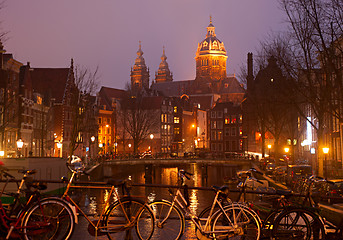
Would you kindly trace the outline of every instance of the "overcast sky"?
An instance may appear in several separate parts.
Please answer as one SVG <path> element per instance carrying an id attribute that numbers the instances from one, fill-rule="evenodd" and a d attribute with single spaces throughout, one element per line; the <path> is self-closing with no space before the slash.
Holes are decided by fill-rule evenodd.
<path id="1" fill-rule="evenodd" d="M 57 68 L 70 66 L 70 59 L 74 58 L 76 64 L 92 69 L 99 67 L 101 85 L 111 87 L 124 89 L 126 83 L 130 81 L 130 70 L 134 63 L 140 40 L 146 63 L 150 70 L 150 82 L 155 79 L 155 74 L 161 61 L 162 49 L 165 45 L 167 61 L 174 76 L 174 81 L 183 80 L 191 80 L 195 78 L 195 55 L 198 43 L 204 39 L 211 14 L 218 40 L 222 40 L 228 53 L 227 74 L 239 74 L 241 65 L 246 63 L 247 52 L 255 52 L 259 45 L 259 41 L 264 39 L 271 32 L 278 32 L 284 28 L 285 16 L 278 6 L 277 0 L 6 0 L 6 6 L 0 11 L 0 16 L 2 30 L 9 31 L 8 40 L 3 44 L 8 53 L 13 53 L 15 59 L 23 63 L 30 62 L 32 67 L 48 67 Z"/>

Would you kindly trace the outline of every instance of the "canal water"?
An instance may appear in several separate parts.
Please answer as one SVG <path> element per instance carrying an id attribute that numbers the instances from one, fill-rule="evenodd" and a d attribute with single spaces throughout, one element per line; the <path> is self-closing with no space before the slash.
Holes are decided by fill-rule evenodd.
<path id="1" fill-rule="evenodd" d="M 183 169 L 193 174 L 192 178 L 186 182 L 189 187 L 210 187 L 214 185 L 220 186 L 229 183 L 231 179 L 236 178 L 236 172 L 243 169 L 249 169 L 249 164 L 244 165 L 217 163 L 180 163 L 176 164 L 171 162 L 166 163 L 152 164 L 108 164 L 103 166 L 103 179 L 105 182 L 107 178 L 124 179 L 130 176 L 133 183 L 144 184 L 156 184 L 173 185 L 177 186 L 177 175 L 179 170 Z M 84 207 L 85 211 L 90 215 L 100 215 L 104 203 L 109 197 L 109 190 L 99 190 L 83 189 L 81 194 L 82 198 L 81 203 Z M 189 189 L 190 207 L 194 212 L 198 214 L 206 207 L 212 204 L 214 192 L 209 190 Z M 171 199 L 167 188 L 153 187 L 139 187 L 132 188 L 132 195 L 140 197 L 149 201 L 160 199 Z M 195 227 L 190 221 L 186 221 L 186 229 L 182 239 L 196 239 L 195 234 Z M 86 235 L 78 229 L 74 235 L 73 239 L 79 239 L 80 234 Z M 92 237 L 82 236 L 83 240 L 90 239 L 95 239 Z M 78 226 L 76 227 L 86 229 L 85 226 Z M 232 195 L 232 199 L 236 199 L 236 195 Z M 122 192 L 119 188 L 117 192 Z"/>

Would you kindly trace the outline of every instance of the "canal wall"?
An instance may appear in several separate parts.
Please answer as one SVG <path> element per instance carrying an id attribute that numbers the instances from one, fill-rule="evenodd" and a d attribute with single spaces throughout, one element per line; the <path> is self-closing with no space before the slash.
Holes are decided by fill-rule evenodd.
<path id="1" fill-rule="evenodd" d="M 52 181 L 60 180 L 62 176 L 68 176 L 69 172 L 68 168 L 66 166 L 66 159 L 60 158 L 49 157 L 43 158 L 30 157 L 28 158 L 4 158 L 0 160 L 4 163 L 3 167 L 8 170 L 8 173 L 14 176 L 18 180 L 22 179 L 23 174 L 18 172 L 20 170 L 36 170 L 36 174 L 29 176 L 36 180 L 54 180 Z M 50 183 L 46 186 L 49 187 L 44 191 L 52 191 L 59 188 L 65 186 L 61 183 Z M 17 190 L 17 186 L 16 183 L 9 183 L 6 187 L 6 191 L 12 192 Z M 1 190 L 5 183 L 0 181 Z"/>

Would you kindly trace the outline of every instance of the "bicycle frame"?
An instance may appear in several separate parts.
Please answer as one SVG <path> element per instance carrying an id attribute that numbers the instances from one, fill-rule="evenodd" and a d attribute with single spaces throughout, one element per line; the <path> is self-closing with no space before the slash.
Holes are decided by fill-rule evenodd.
<path id="1" fill-rule="evenodd" d="M 104 216 L 106 216 L 109 205 L 110 207 L 110 202 L 111 198 L 108 198 L 105 203 L 100 215 L 97 221 L 93 222 L 75 201 L 68 195 L 69 189 L 80 189 L 85 188 L 84 184 L 83 186 L 72 185 L 73 181 L 73 180 L 78 172 L 79 171 L 73 171 L 69 181 L 68 182 L 66 189 L 61 199 L 65 199 L 82 214 L 95 230 L 95 237 L 97 237 L 98 231 L 103 234 L 107 233 L 112 231 L 108 230 L 109 226 L 102 226 L 100 225 L 102 220 Z M 122 226 L 125 227 L 130 227 L 134 226 L 135 222 L 136 222 L 137 216 L 134 217 L 134 221 L 130 221 L 130 219 L 126 212 L 125 207 L 122 203 L 120 198 L 116 190 L 115 186 L 108 187 L 102 186 L 94 186 L 87 185 L 88 190 L 89 189 L 110 189 L 109 196 L 113 196 L 111 195 L 114 194 L 122 209 L 125 215 L 125 217 L 129 224 L 126 226 Z M 137 213 L 138 214 L 143 208 L 143 206 L 142 206 Z M 77 224 L 77 219 L 76 222 Z"/>
<path id="2" fill-rule="evenodd" d="M 13 230 L 17 230 L 21 231 L 25 228 L 21 226 L 22 221 L 26 215 L 26 211 L 30 208 L 32 203 L 37 202 L 40 204 L 40 194 L 36 192 L 33 192 L 30 196 L 26 203 L 22 207 L 16 218 L 13 218 L 9 217 L 5 210 L 1 201 L 0 199 L 0 215 L 1 223 L 8 231 L 7 236 L 6 234 L 6 239 L 9 239 L 13 231 Z M 0 198 L 3 194 L 7 195 L 12 196 L 15 198 L 15 202 L 12 204 L 16 205 L 19 201 L 19 196 L 22 191 L 23 186 L 27 177 L 27 172 L 23 177 L 17 190 L 16 193 L 7 193 L 6 194 L 5 189 L 9 181 L 9 179 L 7 179 L 6 183 L 5 183 L 0 195 Z M 10 217 L 13 213 L 12 211 L 9 213 Z M 45 222 L 46 226 L 50 223 L 46 222 L 46 224 Z M 45 225 L 42 225 L 43 228 Z M 10 176 L 12 175 L 7 175 Z"/>
<path id="3" fill-rule="evenodd" d="M 182 210 L 183 214 L 187 214 L 190 216 L 191 220 L 201 232 L 203 234 L 220 233 L 224 233 L 228 231 L 228 227 L 234 229 L 236 222 L 236 216 L 237 215 L 233 214 L 234 218 L 233 223 L 227 214 L 226 215 L 225 209 L 231 206 L 239 206 L 243 208 L 245 207 L 233 202 L 231 205 L 227 205 L 226 204 L 224 208 L 222 204 L 218 199 L 219 195 L 222 192 L 219 190 L 217 191 L 211 207 L 210 213 L 207 218 L 200 218 L 193 213 L 187 204 L 187 201 L 178 187 L 176 192 L 173 197 L 173 200 L 170 202 L 171 206 L 164 220 L 159 224 L 163 225 L 164 222 L 168 219 L 170 214 L 173 207 L 175 207 Z M 228 221 L 230 225 L 224 230 L 214 231 L 210 231 L 206 230 L 210 225 L 212 218 L 220 211 L 222 211 Z M 219 206 L 219 210 L 215 210 L 215 206 Z M 200 222 L 206 221 L 204 225 Z M 232 209 L 234 212 L 235 210 L 233 207 Z M 167 202 L 167 200 L 162 200 Z"/>

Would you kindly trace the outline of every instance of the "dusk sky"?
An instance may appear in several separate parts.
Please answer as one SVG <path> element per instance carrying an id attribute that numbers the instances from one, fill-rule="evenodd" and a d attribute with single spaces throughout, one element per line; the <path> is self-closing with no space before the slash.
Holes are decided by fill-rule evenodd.
<path id="1" fill-rule="evenodd" d="M 174 81 L 183 80 L 191 80 L 195 78 L 195 55 L 198 43 L 205 39 L 206 31 L 211 15 L 218 39 L 223 41 L 228 54 L 227 69 L 227 74 L 239 74 L 241 65 L 246 63 L 247 52 L 255 52 L 259 45 L 260 41 L 267 37 L 268 33 L 281 31 L 285 25 L 285 16 L 279 8 L 277 0 L 6 0 L 5 7 L 1 11 L 1 29 L 9 32 L 7 39 L 3 44 L 8 53 L 13 53 L 15 59 L 23 63 L 30 62 L 32 67 L 44 67 L 59 68 L 70 67 L 70 58 L 74 59 L 74 63 L 94 70 L 99 65 L 100 85 L 110 87 L 123 89 L 126 83 L 130 81 L 130 70 L 134 63 L 140 40 L 142 44 L 142 49 L 146 63 L 150 70 L 150 82 L 155 79 L 155 74 L 161 61 L 162 49 L 165 45 L 167 61 L 174 76 Z"/>

